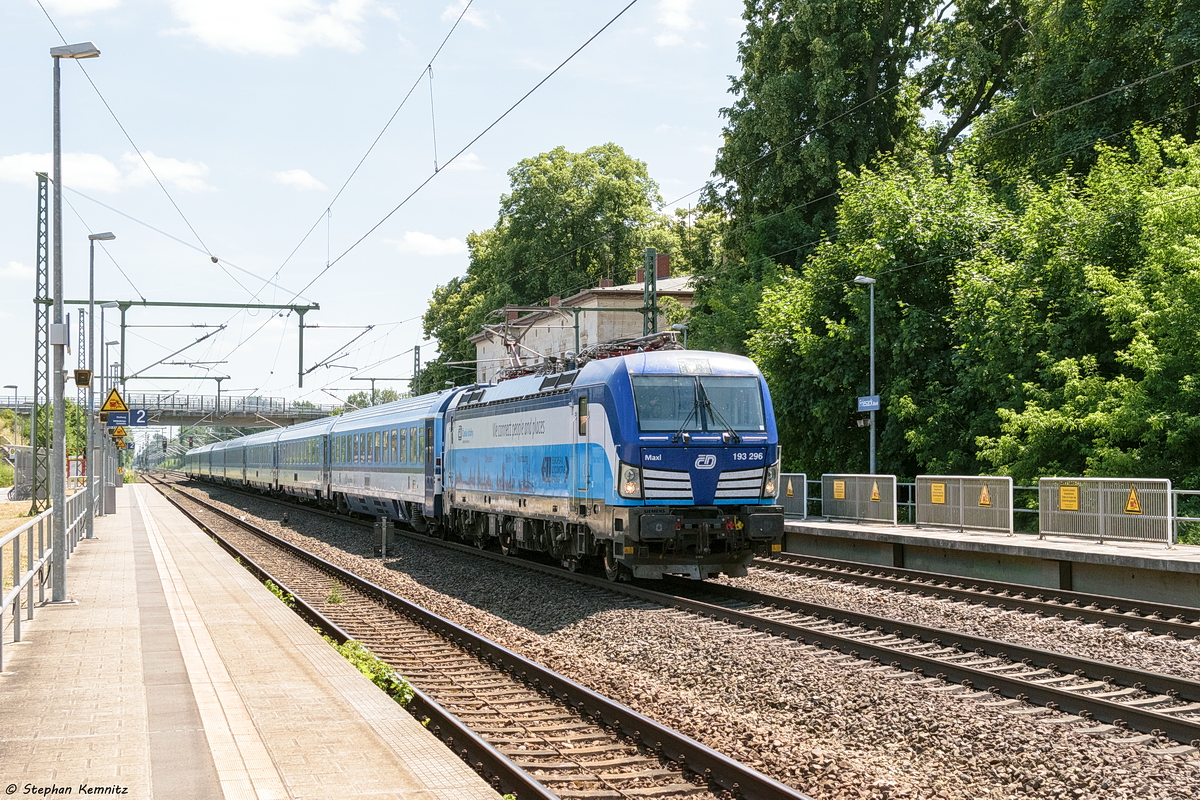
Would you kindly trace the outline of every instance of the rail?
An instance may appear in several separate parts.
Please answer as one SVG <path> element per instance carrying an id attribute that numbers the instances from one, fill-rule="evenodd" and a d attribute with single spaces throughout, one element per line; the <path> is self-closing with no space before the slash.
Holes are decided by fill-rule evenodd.
<path id="1" fill-rule="evenodd" d="M 431 631 L 546 692 L 583 716 L 599 721 L 611 729 L 619 731 L 642 746 L 656 751 L 745 800 L 811 800 L 813 799 L 715 750 L 490 640 L 328 561 L 292 543 L 275 536 L 232 514 L 188 493 L 175 491 L 163 482 L 156 481 L 155 486 L 173 505 L 202 527 L 203 523 L 180 503 L 178 495 L 259 536 L 285 551 L 338 577 L 345 585 L 377 599 Z M 491 752 L 491 757 L 508 761 L 505 756 L 484 740 L 476 738 L 476 745 Z M 573 576 L 581 582 L 608 587 L 598 579 Z M 503 557 L 471 548 L 467 551 L 485 558 Z M 461 751 L 468 736 L 455 739 L 455 751 Z M 439 542 L 450 549 L 468 549 L 448 542 Z M 396 531 L 402 535 L 427 541 L 423 536 Z M 515 786 L 511 788 L 521 797 L 521 787 Z"/>
<path id="2" fill-rule="evenodd" d="M 0 569 L 3 573 L 3 598 L 0 602 L 0 671 L 3 670 L 4 640 L 7 629 L 6 619 L 11 620 L 12 644 L 22 641 L 22 615 L 26 621 L 33 620 L 35 607 L 45 602 L 46 587 L 52 585 L 51 561 L 53 557 L 54 522 L 53 509 L 49 509 L 0 538 Z M 85 528 L 82 524 L 88 513 L 86 491 L 78 491 L 66 499 L 67 535 L 67 559 L 71 555 Z"/>

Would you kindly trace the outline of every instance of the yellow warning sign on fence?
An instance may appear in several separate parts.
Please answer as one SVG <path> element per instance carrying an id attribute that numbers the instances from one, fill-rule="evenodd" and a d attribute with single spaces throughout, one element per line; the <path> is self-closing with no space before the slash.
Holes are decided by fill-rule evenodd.
<path id="1" fill-rule="evenodd" d="M 834 499 L 839 500 L 845 500 L 845 488 L 846 482 L 843 480 L 834 480 L 833 485 Z"/>
<path id="2" fill-rule="evenodd" d="M 1059 510 L 1066 511 L 1079 511 L 1079 497 L 1080 487 L 1076 486 L 1061 486 L 1059 489 Z"/>
<path id="3" fill-rule="evenodd" d="M 794 497 L 793 487 L 792 485 L 792 481 L 789 477 L 786 490 L 786 497 L 790 498 Z"/>
<path id="4" fill-rule="evenodd" d="M 1123 513 L 1137 515 L 1142 515 L 1142 506 L 1135 486 L 1131 485 L 1130 492 Z"/>
<path id="5" fill-rule="evenodd" d="M 930 483 L 930 488 L 931 504 L 945 504 L 946 500 L 946 483 L 935 483 Z"/>
<path id="6" fill-rule="evenodd" d="M 114 387 L 109 392 L 100 410 L 103 412 L 127 412 L 130 410 L 116 388 Z"/>
<path id="7" fill-rule="evenodd" d="M 877 481 L 873 481 L 871 493 L 870 498 L 871 501 L 879 502 L 881 499 Z"/>
<path id="8" fill-rule="evenodd" d="M 991 507 L 992 504 L 986 483 L 981 488 L 978 504 L 981 507 Z"/>

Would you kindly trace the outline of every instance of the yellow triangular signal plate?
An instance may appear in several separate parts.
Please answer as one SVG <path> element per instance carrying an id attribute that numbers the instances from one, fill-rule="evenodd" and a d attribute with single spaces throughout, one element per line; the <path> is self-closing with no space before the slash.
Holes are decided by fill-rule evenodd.
<path id="1" fill-rule="evenodd" d="M 871 493 L 870 498 L 871 501 L 880 501 L 881 499 L 877 481 L 873 481 Z"/>
<path id="2" fill-rule="evenodd" d="M 986 484 L 981 487 L 981 490 L 978 505 L 981 507 L 991 507 L 992 503 L 988 489 Z"/>
<path id="3" fill-rule="evenodd" d="M 794 493 L 791 479 L 789 478 L 786 491 L 786 497 L 794 497 Z"/>
<path id="4" fill-rule="evenodd" d="M 124 427 L 118 426 L 113 429 L 112 436 L 114 439 L 126 437 L 128 435 Z"/>
<path id="5" fill-rule="evenodd" d="M 130 410 L 116 388 L 112 388 L 108 394 L 100 410 L 104 412 L 127 412 Z"/>
<path id="6" fill-rule="evenodd" d="M 1139 515 L 1143 513 L 1139 497 L 1135 486 L 1131 485 L 1131 489 L 1123 513 Z"/>

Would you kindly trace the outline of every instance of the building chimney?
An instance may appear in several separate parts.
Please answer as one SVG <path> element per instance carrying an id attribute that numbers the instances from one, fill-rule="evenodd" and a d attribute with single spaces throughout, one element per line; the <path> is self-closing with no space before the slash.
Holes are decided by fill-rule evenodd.
<path id="1" fill-rule="evenodd" d="M 656 255 L 656 279 L 660 279 L 669 278 L 671 274 L 670 265 L 670 255 L 664 253 Z"/>
<path id="2" fill-rule="evenodd" d="M 610 288 L 614 286 L 614 280 L 607 278 L 600 279 L 599 288 Z"/>
<path id="3" fill-rule="evenodd" d="M 643 267 L 638 267 L 636 271 L 635 283 L 645 283 L 645 271 Z"/>
<path id="4" fill-rule="evenodd" d="M 514 309 L 509 309 L 507 312 L 506 318 L 508 322 L 513 322 L 517 320 L 519 316 L 519 312 Z"/>
<path id="5" fill-rule="evenodd" d="M 560 305 L 561 300 L 561 296 L 550 296 L 549 301 L 549 306 L 554 307 Z"/>

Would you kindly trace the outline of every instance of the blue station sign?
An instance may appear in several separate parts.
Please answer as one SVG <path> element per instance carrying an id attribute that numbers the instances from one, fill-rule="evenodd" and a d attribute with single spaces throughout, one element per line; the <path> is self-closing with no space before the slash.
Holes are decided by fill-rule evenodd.
<path id="1" fill-rule="evenodd" d="M 881 409 L 880 395 L 872 395 L 870 396 L 857 397 L 857 411 L 862 412 L 877 411 Z"/>

